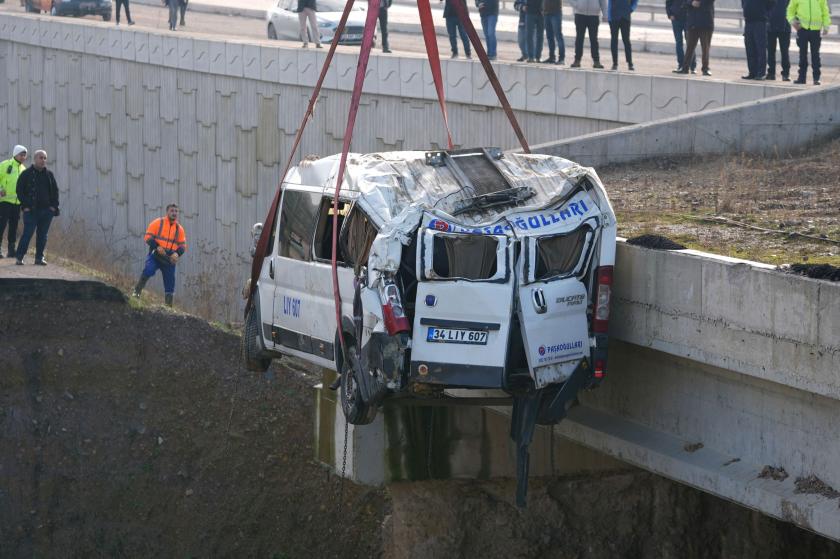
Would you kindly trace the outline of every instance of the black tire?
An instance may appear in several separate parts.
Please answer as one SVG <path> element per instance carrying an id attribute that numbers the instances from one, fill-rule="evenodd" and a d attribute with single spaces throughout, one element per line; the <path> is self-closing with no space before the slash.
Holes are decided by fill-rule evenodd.
<path id="1" fill-rule="evenodd" d="M 264 356 L 265 352 L 261 338 L 260 329 L 259 311 L 255 305 L 247 315 L 244 332 L 243 351 L 246 368 L 250 371 L 259 372 L 264 372 L 268 370 L 271 365 L 272 358 Z M 258 303 L 255 299 L 254 304 Z"/>
<path id="2" fill-rule="evenodd" d="M 270 23 L 267 30 L 267 35 L 268 39 L 272 40 L 276 40 L 278 39 L 275 27 Z"/>
<path id="3" fill-rule="evenodd" d="M 358 363 L 355 342 L 349 335 L 345 334 L 345 341 L 348 348 L 349 360 L 341 358 L 337 360 L 341 382 L 340 390 L 341 406 L 344 415 L 347 422 L 354 425 L 368 425 L 376 418 L 377 409 L 364 403 L 358 386 L 353 375 L 351 363 Z M 342 356 L 340 346 L 337 355 Z"/>

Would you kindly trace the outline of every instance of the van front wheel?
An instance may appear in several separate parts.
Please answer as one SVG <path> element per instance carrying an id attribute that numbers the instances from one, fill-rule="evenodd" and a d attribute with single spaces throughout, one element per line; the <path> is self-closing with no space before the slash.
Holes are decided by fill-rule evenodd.
<path id="1" fill-rule="evenodd" d="M 243 336 L 243 357 L 245 361 L 246 368 L 251 371 L 260 372 L 264 372 L 268 370 L 271 364 L 272 359 L 263 356 L 264 352 L 262 348 L 258 310 L 254 306 L 247 315 Z"/>
<path id="2" fill-rule="evenodd" d="M 339 372 L 341 379 L 340 393 L 342 410 L 347 422 L 354 425 L 364 425 L 369 424 L 375 419 L 377 408 L 367 405 L 363 400 L 360 389 L 353 373 L 354 369 L 360 367 L 357 349 L 352 338 L 346 336 L 348 359 L 339 359 Z"/>

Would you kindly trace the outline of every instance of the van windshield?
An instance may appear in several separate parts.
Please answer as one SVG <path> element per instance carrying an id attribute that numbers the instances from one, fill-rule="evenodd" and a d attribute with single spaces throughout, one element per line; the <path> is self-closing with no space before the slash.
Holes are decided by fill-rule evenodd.
<path id="1" fill-rule="evenodd" d="M 432 269 L 438 278 L 478 280 L 487 280 L 493 278 L 497 272 L 497 263 L 498 241 L 493 237 L 478 235 L 447 235 L 439 234 L 434 236 Z"/>

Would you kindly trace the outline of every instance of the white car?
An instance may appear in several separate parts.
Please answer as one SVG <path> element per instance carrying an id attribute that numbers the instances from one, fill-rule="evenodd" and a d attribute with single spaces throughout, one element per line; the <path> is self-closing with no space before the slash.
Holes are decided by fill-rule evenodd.
<path id="1" fill-rule="evenodd" d="M 268 10 L 266 18 L 267 24 L 267 35 L 269 39 L 300 40 L 300 27 L 297 9 L 297 0 L 279 0 L 276 5 Z M 316 0 L 316 15 L 320 38 L 320 42 L 325 43 L 331 42 L 345 6 L 340 0 Z M 354 5 L 348 18 L 344 32 L 339 41 L 340 44 L 361 44 L 366 15 L 364 6 Z M 315 42 L 314 38 L 309 37 L 309 41 Z M 310 28 L 307 23 L 307 34 Z"/>

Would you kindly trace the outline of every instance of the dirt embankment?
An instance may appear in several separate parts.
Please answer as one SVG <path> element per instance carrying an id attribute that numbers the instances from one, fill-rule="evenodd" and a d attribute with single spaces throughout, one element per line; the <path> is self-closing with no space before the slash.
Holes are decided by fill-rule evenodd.
<path id="1" fill-rule="evenodd" d="M 314 372 L 291 360 L 276 364 L 267 376 L 243 373 L 238 365 L 239 339 L 194 318 L 158 310 L 138 310 L 118 302 L 4 301 L 0 335 L 0 557 L 414 557 L 703 558 L 707 557 L 804 558 L 838 557 L 840 545 L 650 474 L 637 472 L 576 479 L 533 480 L 528 509 L 521 511 L 512 504 L 512 481 L 397 483 L 383 490 L 344 484 L 343 512 L 339 511 L 339 481 L 312 461 L 313 412 L 311 386 L 319 380 Z"/>

